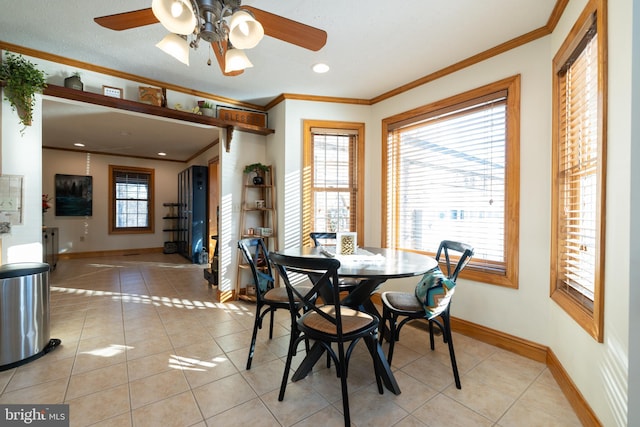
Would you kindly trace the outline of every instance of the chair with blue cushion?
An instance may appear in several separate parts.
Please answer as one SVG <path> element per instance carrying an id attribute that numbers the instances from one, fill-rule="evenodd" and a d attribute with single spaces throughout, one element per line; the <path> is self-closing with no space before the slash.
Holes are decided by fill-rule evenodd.
<path id="1" fill-rule="evenodd" d="M 250 268 L 256 292 L 256 311 L 252 336 L 246 367 L 247 370 L 250 370 L 255 350 L 258 329 L 262 328 L 263 320 L 267 314 L 270 314 L 269 339 L 273 338 L 274 312 L 278 309 L 289 310 L 289 302 L 287 292 L 284 287 L 275 287 L 271 263 L 269 259 L 269 254 L 263 239 L 259 238 L 247 238 L 239 241 L 238 246 L 244 257 L 245 261 Z"/>
<path id="2" fill-rule="evenodd" d="M 383 292 L 381 296 L 383 305 L 383 317 L 381 323 L 382 328 L 388 325 L 389 348 L 387 358 L 389 365 L 392 361 L 395 342 L 399 340 L 401 328 L 411 320 L 427 320 L 429 325 L 430 343 L 431 350 L 435 349 L 434 336 L 434 324 L 441 329 L 444 341 L 448 344 L 450 356 L 456 387 L 460 390 L 461 386 L 455 356 L 450 325 L 450 307 L 451 299 L 455 291 L 457 277 L 473 256 L 474 250 L 469 244 L 445 240 L 440 243 L 435 259 L 440 263 L 443 254 L 446 273 L 445 275 L 438 266 L 425 274 L 417 285 L 414 293 L 391 291 Z M 458 255 L 457 262 L 450 256 L 454 254 Z M 379 339 L 382 341 L 382 332 Z"/>

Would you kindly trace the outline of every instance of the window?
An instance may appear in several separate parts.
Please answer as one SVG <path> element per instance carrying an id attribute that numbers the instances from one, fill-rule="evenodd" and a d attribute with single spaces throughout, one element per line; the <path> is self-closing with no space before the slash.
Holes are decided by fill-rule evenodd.
<path id="1" fill-rule="evenodd" d="M 303 199 L 303 241 L 305 245 L 310 245 L 309 233 L 313 231 L 322 232 L 361 231 L 363 222 L 363 168 L 363 148 L 364 124 L 358 123 L 314 121 L 304 121 L 304 156 Z M 357 236 L 362 245 L 362 231 Z"/>
<path id="2" fill-rule="evenodd" d="M 551 273 L 551 297 L 590 334 L 601 343 L 603 339 L 604 210 L 605 168 L 605 96 L 604 42 L 600 19 L 593 3 L 589 3 L 553 60 L 553 169 Z"/>
<path id="3" fill-rule="evenodd" d="M 126 233 L 154 233 L 153 214 L 154 170 L 141 168 L 113 166 L 109 165 L 110 185 L 110 210 L 109 221 L 111 234 Z"/>
<path id="4" fill-rule="evenodd" d="M 474 246 L 476 254 L 462 276 L 480 281 L 517 288 L 518 260 L 519 192 L 519 130 L 520 76 L 510 78 L 383 120 L 383 135 L 387 136 L 383 148 L 383 164 L 386 168 L 383 174 L 383 246 L 430 254 L 434 254 L 442 240 L 459 240 Z"/>

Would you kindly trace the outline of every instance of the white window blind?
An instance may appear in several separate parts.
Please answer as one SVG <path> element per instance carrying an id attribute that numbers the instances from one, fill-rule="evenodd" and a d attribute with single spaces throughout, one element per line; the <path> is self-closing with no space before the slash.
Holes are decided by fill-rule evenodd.
<path id="1" fill-rule="evenodd" d="M 499 274 L 505 271 L 505 156 L 507 96 L 506 91 L 499 91 L 406 121 L 392 124 L 388 135 L 387 211 L 387 234 L 396 248 L 428 252 L 435 252 L 441 240 L 456 240 L 471 244 L 475 248 L 474 265 Z"/>
<path id="2" fill-rule="evenodd" d="M 555 286 L 579 301 L 586 309 L 593 310 L 594 290 L 594 282 L 596 275 L 596 259 L 598 252 L 598 224 L 597 220 L 598 200 L 598 163 L 600 162 L 598 140 L 598 46 L 594 22 L 578 47 L 578 55 L 569 58 L 566 64 L 559 72 L 559 105 L 558 190 L 558 227 L 557 252 L 558 273 Z"/>
<path id="3" fill-rule="evenodd" d="M 116 228 L 145 228 L 149 226 L 149 174 L 124 171 L 114 171 L 115 193 L 115 212 Z"/>
<path id="4" fill-rule="evenodd" d="M 357 183 L 356 176 L 356 136 L 342 130 L 337 131 L 317 129 L 312 129 L 312 151 L 313 155 L 312 176 L 313 231 L 325 232 L 355 231 Z"/>

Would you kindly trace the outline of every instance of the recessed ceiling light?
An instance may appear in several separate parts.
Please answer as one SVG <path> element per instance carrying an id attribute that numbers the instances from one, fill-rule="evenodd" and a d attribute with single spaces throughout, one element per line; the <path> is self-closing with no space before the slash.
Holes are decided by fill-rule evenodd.
<path id="1" fill-rule="evenodd" d="M 327 64 L 322 63 L 318 63 L 312 66 L 313 71 L 317 73 L 324 73 L 328 72 L 330 68 Z"/>
<path id="2" fill-rule="evenodd" d="M 168 155 L 164 152 L 163 152 L 156 153 L 160 156 L 164 156 Z"/>
<path id="3" fill-rule="evenodd" d="M 79 147 L 85 147 L 85 144 L 81 143 L 74 143 L 74 146 Z"/>

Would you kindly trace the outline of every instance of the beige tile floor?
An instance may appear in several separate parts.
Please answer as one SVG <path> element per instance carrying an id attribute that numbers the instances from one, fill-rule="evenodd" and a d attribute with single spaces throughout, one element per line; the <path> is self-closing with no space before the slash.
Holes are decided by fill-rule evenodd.
<path id="1" fill-rule="evenodd" d="M 51 276 L 51 337 L 62 339 L 62 345 L 44 357 L 14 369 L 0 372 L 0 403 L 69 403 L 71 426 L 318 426 L 342 426 L 340 387 L 334 372 L 319 365 L 308 378 L 288 385 L 284 402 L 277 401 L 288 339 L 288 314 L 277 315 L 274 339 L 270 341 L 266 329 L 259 332 L 256 354 L 251 371 L 244 370 L 256 306 L 241 302 L 221 304 L 215 299 L 216 291 L 203 280 L 202 266 L 188 264 L 181 256 L 157 254 L 70 260 L 62 260 Z M 446 347 L 439 341 L 434 352 L 429 350 L 426 332 L 408 326 L 398 344 L 392 368 L 403 393 L 378 395 L 371 362 L 362 343 L 353 355 L 349 373 L 350 406 L 353 426 L 519 426 L 577 426 L 581 424 L 545 365 L 455 333 L 454 338 L 463 390 L 455 389 Z"/>

